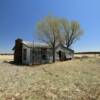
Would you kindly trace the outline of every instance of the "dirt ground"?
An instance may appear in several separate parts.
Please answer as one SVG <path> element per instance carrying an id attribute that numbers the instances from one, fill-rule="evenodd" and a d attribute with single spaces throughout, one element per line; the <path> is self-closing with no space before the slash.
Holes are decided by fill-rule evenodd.
<path id="1" fill-rule="evenodd" d="M 87 59 L 76 60 L 61 62 L 57 62 L 54 64 L 49 64 L 37 66 L 19 66 L 8 63 L 5 63 L 1 62 L 0 65 L 0 100 L 100 100 L 100 59 L 98 58 L 91 58 Z"/>

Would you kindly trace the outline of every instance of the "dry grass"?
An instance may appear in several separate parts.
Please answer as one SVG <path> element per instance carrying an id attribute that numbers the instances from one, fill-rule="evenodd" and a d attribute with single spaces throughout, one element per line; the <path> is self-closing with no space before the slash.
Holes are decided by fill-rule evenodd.
<path id="1" fill-rule="evenodd" d="M 74 54 L 74 57 L 81 57 L 85 56 L 93 58 L 97 57 L 95 58 L 100 58 L 100 54 Z"/>
<path id="2" fill-rule="evenodd" d="M 0 100 L 100 100 L 100 59 L 92 58 L 93 59 L 88 58 L 90 59 L 78 60 L 74 60 L 66 62 L 58 62 L 54 64 L 50 64 L 38 66 L 30 66 L 32 67 L 24 66 L 18 66 L 5 63 L 1 63 L 0 66 Z"/>
<path id="3" fill-rule="evenodd" d="M 13 59 L 13 55 L 0 55 L 0 61 L 12 61 Z"/>

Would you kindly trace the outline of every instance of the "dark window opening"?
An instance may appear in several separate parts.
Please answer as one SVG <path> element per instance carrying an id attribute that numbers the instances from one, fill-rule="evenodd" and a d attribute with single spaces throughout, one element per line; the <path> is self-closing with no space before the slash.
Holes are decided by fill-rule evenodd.
<path id="1" fill-rule="evenodd" d="M 61 53 L 63 52 L 60 51 L 58 52 L 59 56 L 59 60 L 61 61 L 62 60 L 61 55 L 62 57 Z"/>
<path id="2" fill-rule="evenodd" d="M 60 51 L 58 52 L 59 56 L 59 60 L 61 61 L 65 61 L 66 60 L 66 56 L 65 52 Z"/>
<path id="3" fill-rule="evenodd" d="M 47 59 L 47 56 L 46 55 L 42 55 L 42 59 L 45 60 Z"/>
<path id="4" fill-rule="evenodd" d="M 47 60 L 47 49 L 43 48 L 42 50 L 41 48 L 41 54 L 42 60 Z"/>

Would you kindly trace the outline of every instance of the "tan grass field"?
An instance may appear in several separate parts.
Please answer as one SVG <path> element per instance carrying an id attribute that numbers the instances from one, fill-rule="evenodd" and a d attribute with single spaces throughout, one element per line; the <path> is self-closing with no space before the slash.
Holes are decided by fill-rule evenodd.
<path id="1" fill-rule="evenodd" d="M 54 64 L 49 64 L 37 66 L 20 66 L 14 65 L 7 63 L 0 63 L 0 100 L 100 100 L 100 59 L 98 58 L 87 58 L 89 59 L 75 60 L 63 62 L 57 62 Z"/>
<path id="2" fill-rule="evenodd" d="M 0 61 L 12 61 L 13 59 L 13 55 L 0 55 Z"/>
<path id="3" fill-rule="evenodd" d="M 85 56 L 93 58 L 100 58 L 100 54 L 74 54 L 74 57 L 81 57 Z"/>

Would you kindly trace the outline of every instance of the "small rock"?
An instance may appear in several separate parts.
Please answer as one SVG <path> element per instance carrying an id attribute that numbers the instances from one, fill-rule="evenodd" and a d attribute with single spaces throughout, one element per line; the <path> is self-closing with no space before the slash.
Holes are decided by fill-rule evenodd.
<path id="1" fill-rule="evenodd" d="M 57 95 L 56 95 L 51 92 L 47 92 L 45 96 L 47 99 L 49 98 L 53 100 L 57 99 Z"/>
<path id="2" fill-rule="evenodd" d="M 16 93 L 15 96 L 16 97 L 20 96 L 20 93 Z"/>
<path id="3" fill-rule="evenodd" d="M 11 100 L 16 100 L 13 96 Z"/>
<path id="4" fill-rule="evenodd" d="M 20 93 L 16 93 L 14 97 L 15 97 L 15 100 L 22 100 L 21 94 Z"/>

